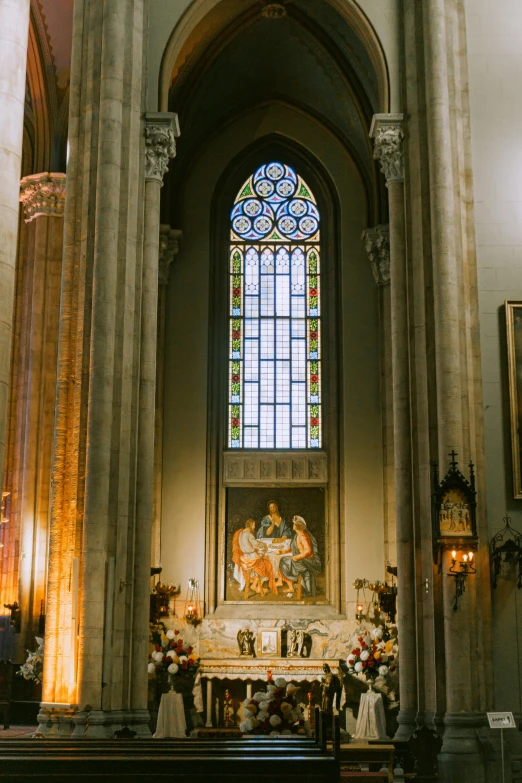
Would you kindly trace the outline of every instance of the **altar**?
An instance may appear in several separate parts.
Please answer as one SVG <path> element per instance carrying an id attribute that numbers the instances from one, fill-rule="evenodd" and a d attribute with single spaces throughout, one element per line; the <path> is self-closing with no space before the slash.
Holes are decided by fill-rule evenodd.
<path id="1" fill-rule="evenodd" d="M 270 658 L 254 658 L 240 657 L 224 659 L 210 658 L 201 660 L 198 674 L 206 680 L 206 727 L 212 727 L 212 716 L 213 694 L 212 681 L 216 679 L 221 680 L 239 680 L 246 681 L 246 697 L 250 698 L 252 694 L 252 681 L 269 681 L 268 671 L 272 680 L 283 676 L 287 681 L 300 682 L 320 682 L 324 674 L 323 667 L 327 663 L 334 675 L 339 673 L 339 661 L 335 659 L 285 658 L 280 657 Z"/>

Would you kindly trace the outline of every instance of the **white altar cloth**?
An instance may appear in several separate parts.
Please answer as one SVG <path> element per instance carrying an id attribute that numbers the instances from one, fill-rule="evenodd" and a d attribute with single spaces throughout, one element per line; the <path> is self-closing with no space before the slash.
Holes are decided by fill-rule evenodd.
<path id="1" fill-rule="evenodd" d="M 167 738 L 171 737 L 178 738 L 185 738 L 186 726 L 182 694 L 171 692 L 162 694 L 158 715 L 157 727 L 153 738 Z"/>
<path id="2" fill-rule="evenodd" d="M 354 738 L 359 739 L 387 739 L 385 717 L 382 695 L 373 691 L 369 691 L 361 695 L 360 705 Z"/>

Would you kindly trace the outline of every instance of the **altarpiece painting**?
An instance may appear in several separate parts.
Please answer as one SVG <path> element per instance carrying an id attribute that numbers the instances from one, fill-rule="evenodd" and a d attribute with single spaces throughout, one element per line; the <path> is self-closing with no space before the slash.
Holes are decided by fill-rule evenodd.
<path id="1" fill-rule="evenodd" d="M 296 603 L 313 604 L 326 602 L 325 545 L 325 491 L 321 488 L 242 488 L 232 487 L 227 489 L 225 532 L 225 601 L 235 603 Z"/>

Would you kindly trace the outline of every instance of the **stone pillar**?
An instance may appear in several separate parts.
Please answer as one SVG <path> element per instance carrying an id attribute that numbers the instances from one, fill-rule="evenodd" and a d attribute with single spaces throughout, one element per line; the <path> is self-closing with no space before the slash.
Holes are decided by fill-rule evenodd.
<path id="1" fill-rule="evenodd" d="M 374 139 L 374 157 L 379 160 L 388 187 L 390 223 L 390 317 L 392 364 L 394 451 L 398 586 L 398 617 L 401 657 L 399 670 L 400 684 L 400 705 L 398 738 L 408 738 L 414 730 L 417 710 L 417 655 L 413 506 L 410 400 L 409 342 L 407 307 L 407 287 L 403 145 L 402 114 L 374 115 L 369 136 Z"/>
<path id="2" fill-rule="evenodd" d="M 153 444 L 157 282 L 158 206 L 155 194 L 145 194 L 145 142 L 142 116 L 145 54 L 145 0 L 122 0 L 116 4 L 100 0 L 77 0 L 74 9 L 69 128 L 70 153 L 67 174 L 55 437 L 53 468 L 46 639 L 46 660 L 43 698 L 46 705 L 76 705 L 74 734 L 80 736 L 109 736 L 125 723 L 141 734 L 148 734 L 146 703 L 147 681 L 145 641 L 148 637 L 148 611 Z"/>
<path id="3" fill-rule="evenodd" d="M 149 636 L 151 543 L 154 500 L 156 377 L 158 317 L 158 282 L 160 223 L 160 191 L 169 161 L 175 154 L 175 138 L 179 136 L 178 115 L 170 113 L 150 113 L 146 115 L 145 133 L 146 149 L 145 173 L 144 248 L 142 282 L 138 444 L 137 481 L 137 519 L 135 544 L 137 555 L 134 564 L 134 594 L 133 639 L 131 669 L 136 669 L 135 675 L 131 677 L 131 705 L 133 710 L 147 710 L 148 680 L 141 676 L 142 662 L 147 660 Z"/>
<path id="4" fill-rule="evenodd" d="M 394 447 L 393 432 L 393 392 L 392 369 L 391 320 L 390 285 L 390 250 L 389 225 L 379 225 L 363 231 L 362 238 L 375 282 L 378 288 L 380 320 L 382 417 L 384 510 L 384 551 L 386 564 L 393 566 L 397 565 L 395 506 L 395 481 L 393 451 Z M 384 579 L 391 579 L 386 571 Z"/>
<path id="5" fill-rule="evenodd" d="M 0 285 L 2 292 L 2 314 L 0 318 L 0 488 L 3 484 L 8 406 L 8 390 L 10 367 L 13 308 L 17 246 L 19 199 L 26 79 L 27 43 L 28 44 L 30 0 L 0 0 L 0 49 L 2 66 L 0 70 L 0 115 L 2 119 L 0 127 Z"/>
<path id="6" fill-rule="evenodd" d="M 17 660 L 21 660 L 27 648 L 35 648 L 34 636 L 38 634 L 40 611 L 44 610 L 47 573 L 47 545 L 49 529 L 49 502 L 53 438 L 63 236 L 63 219 L 65 195 L 65 173 L 42 173 L 22 178 L 20 196 L 26 221 L 22 225 L 16 287 L 12 379 L 13 390 L 11 415 L 13 439 L 6 464 L 7 475 L 11 477 L 10 490 L 9 526 L 19 534 L 19 553 L 11 552 L 9 566 L 18 572 L 18 599 L 21 609 L 21 632 L 17 640 Z"/>
<path id="7" fill-rule="evenodd" d="M 171 228 L 167 225 L 161 225 L 159 241 L 158 295 L 157 350 L 156 373 L 156 401 L 155 434 L 154 498 L 154 506 L 152 530 L 152 565 L 157 566 L 161 565 L 161 525 L 163 457 L 163 422 L 164 400 L 164 371 L 165 347 L 166 291 L 169 281 L 171 264 L 179 251 L 179 242 L 182 237 L 182 232 Z"/>

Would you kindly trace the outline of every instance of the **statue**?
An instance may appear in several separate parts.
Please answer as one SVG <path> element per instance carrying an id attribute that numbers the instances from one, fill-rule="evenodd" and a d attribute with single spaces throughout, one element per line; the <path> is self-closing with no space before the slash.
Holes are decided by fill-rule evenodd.
<path id="1" fill-rule="evenodd" d="M 255 650 L 255 641 L 253 632 L 250 629 L 247 628 L 238 630 L 237 639 L 239 651 L 241 657 L 256 657 Z"/>
<path id="2" fill-rule="evenodd" d="M 339 694 L 340 688 L 339 678 L 331 671 L 330 666 L 325 662 L 322 668 L 323 668 L 324 675 L 321 681 L 321 687 L 322 693 L 321 706 L 322 710 L 329 714 L 333 713 L 334 698 Z"/>
<path id="3" fill-rule="evenodd" d="M 295 629 L 289 629 L 287 637 L 287 657 L 303 657 L 303 650 L 305 638 L 304 631 Z"/>

